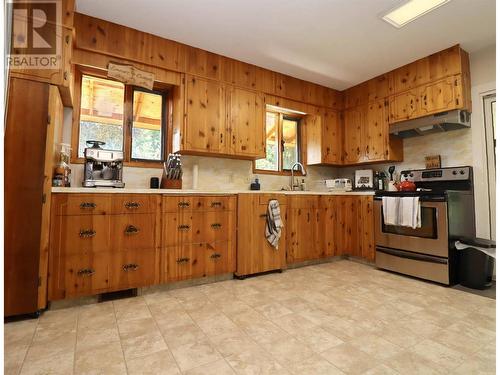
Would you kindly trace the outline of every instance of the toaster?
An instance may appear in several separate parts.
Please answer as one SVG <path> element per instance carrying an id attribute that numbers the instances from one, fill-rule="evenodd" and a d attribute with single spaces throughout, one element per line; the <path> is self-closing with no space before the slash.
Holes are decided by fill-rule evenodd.
<path id="1" fill-rule="evenodd" d="M 352 189 L 352 183 L 351 179 L 347 178 L 336 178 L 338 179 L 334 179 L 326 180 L 326 186 L 329 191 L 351 191 Z"/>

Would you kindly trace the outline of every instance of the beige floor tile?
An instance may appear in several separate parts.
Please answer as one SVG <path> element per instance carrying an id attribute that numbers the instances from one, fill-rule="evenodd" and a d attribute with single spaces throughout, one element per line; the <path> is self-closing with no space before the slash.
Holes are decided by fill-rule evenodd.
<path id="1" fill-rule="evenodd" d="M 115 315 L 118 322 L 131 320 L 151 318 L 151 313 L 149 307 L 142 298 L 127 304 L 125 303 L 115 304 Z"/>
<path id="2" fill-rule="evenodd" d="M 456 367 L 464 361 L 465 355 L 457 351 L 430 339 L 426 339 L 412 348 L 410 350 L 416 353 L 422 357 L 436 364 L 445 370 L 450 370 Z"/>
<path id="3" fill-rule="evenodd" d="M 220 354 L 216 350 L 209 340 L 204 340 L 184 345 L 176 348 L 172 348 L 172 353 L 182 372 L 184 372 L 193 368 L 218 360 L 222 358 Z"/>
<path id="4" fill-rule="evenodd" d="M 319 353 L 331 348 L 335 346 L 343 343 L 343 341 L 322 328 L 320 327 L 314 327 L 310 329 L 305 329 L 301 331 L 297 331 L 294 335 L 298 340 L 306 344 L 315 352 Z"/>
<path id="5" fill-rule="evenodd" d="M 73 373 L 74 355 L 72 351 L 60 353 L 54 356 L 47 356 L 35 359 L 26 360 L 23 364 L 20 375 L 44 375 L 48 374 L 53 375 L 65 375 Z"/>
<path id="6" fill-rule="evenodd" d="M 43 360 L 47 358 L 62 355 L 69 353 L 74 353 L 76 341 L 76 334 L 66 334 L 66 335 L 58 337 L 54 339 L 41 342 L 31 345 L 26 356 L 26 361 L 30 362 L 35 361 Z"/>
<path id="7" fill-rule="evenodd" d="M 399 375 L 399 373 L 395 370 L 383 364 L 380 364 L 362 373 L 362 375 Z"/>
<path id="8" fill-rule="evenodd" d="M 79 370 L 75 371 L 75 375 L 123 375 L 127 374 L 126 366 L 124 361 L 117 363 L 105 364 L 101 367 L 81 371 Z"/>
<path id="9" fill-rule="evenodd" d="M 102 328 L 94 329 L 78 330 L 77 337 L 77 342 L 76 347 L 78 351 L 90 348 L 97 346 L 120 341 L 120 337 L 119 334 L 118 329 L 116 326 L 112 328 Z"/>
<path id="10" fill-rule="evenodd" d="M 424 340 L 425 340 L 425 337 L 416 334 L 408 330 L 407 326 L 396 322 L 397 323 L 387 323 L 377 329 L 374 333 L 393 344 L 399 347 L 404 349 L 412 347 Z"/>
<path id="11" fill-rule="evenodd" d="M 347 374 L 358 374 L 368 370 L 376 365 L 377 361 L 369 355 L 355 347 L 351 345 L 344 343 L 330 349 L 321 353 L 321 356 L 329 362 Z"/>
<path id="12" fill-rule="evenodd" d="M 206 336 L 202 330 L 194 323 L 190 323 L 182 325 L 170 327 L 161 327 L 161 332 L 169 348 L 174 348 L 191 343 L 206 339 Z"/>
<path id="13" fill-rule="evenodd" d="M 378 360 L 382 360 L 396 355 L 402 351 L 402 349 L 381 337 L 377 335 L 372 333 L 367 333 L 369 334 L 364 334 L 352 340 L 348 341 L 348 343 Z"/>
<path id="14" fill-rule="evenodd" d="M 496 364 L 495 345 L 493 344 L 481 350 L 475 354 L 470 356 L 467 356 L 462 364 L 456 368 L 453 369 L 452 372 L 459 375 L 467 375 L 471 374 L 478 375 L 492 375 L 496 373 Z"/>
<path id="15" fill-rule="evenodd" d="M 292 335 L 305 329 L 313 329 L 316 325 L 308 319 L 296 313 L 283 316 L 279 318 L 272 319 L 273 323 L 288 333 Z"/>
<path id="16" fill-rule="evenodd" d="M 164 329 L 187 324 L 193 324 L 194 322 L 188 313 L 182 310 L 174 310 L 176 311 L 171 311 L 167 313 L 162 314 L 154 315 L 155 320 L 160 329 Z"/>
<path id="17" fill-rule="evenodd" d="M 120 336 L 122 340 L 158 331 L 158 327 L 155 320 L 151 317 L 146 318 L 142 318 L 131 320 L 120 320 L 118 323 L 118 328 Z"/>
<path id="18" fill-rule="evenodd" d="M 225 332 L 232 331 L 238 331 L 239 329 L 233 321 L 231 321 L 228 317 L 223 314 L 219 312 L 217 316 L 206 318 L 208 319 L 200 319 L 196 321 L 196 322 L 203 332 L 208 336 L 213 336 L 221 334 Z"/>
<path id="19" fill-rule="evenodd" d="M 260 347 L 252 340 L 242 331 L 231 331 L 215 336 L 209 338 L 212 343 L 217 350 L 223 357 L 227 357 L 236 354 L 248 351 L 256 350 Z"/>
<path id="20" fill-rule="evenodd" d="M 180 375 L 181 373 L 172 355 L 169 350 L 162 350 L 146 356 L 131 359 L 127 359 L 127 367 L 129 375 Z"/>
<path id="21" fill-rule="evenodd" d="M 266 304 L 260 305 L 255 307 L 255 310 L 259 312 L 263 315 L 268 319 L 274 319 L 279 318 L 285 315 L 293 313 L 293 311 L 289 309 L 282 304 L 277 302 L 272 302 Z"/>
<path id="22" fill-rule="evenodd" d="M 121 341 L 122 348 L 126 359 L 140 357 L 164 350 L 168 348 L 163 338 L 163 337 L 159 331 L 152 332 L 148 332 L 141 335 L 136 336 L 123 339 Z"/>
<path id="23" fill-rule="evenodd" d="M 234 375 L 235 373 L 234 371 L 224 359 L 213 362 L 199 366 L 188 371 L 183 374 L 187 375 Z"/>
<path id="24" fill-rule="evenodd" d="M 100 369 L 105 366 L 117 364 L 121 364 L 124 360 L 122 348 L 120 342 L 115 342 L 111 343 L 108 343 L 77 351 L 75 358 L 75 372 L 80 373 L 85 373 Z"/>
<path id="25" fill-rule="evenodd" d="M 4 349 L 4 372 L 12 374 L 18 374 L 20 370 L 27 353 L 30 344 L 17 344 L 8 344 L 10 345 L 5 344 Z"/>
<path id="26" fill-rule="evenodd" d="M 314 355 L 313 351 L 306 345 L 300 341 L 294 338 L 291 338 L 286 340 L 280 340 L 264 345 L 263 346 L 266 351 L 273 356 L 273 358 L 279 362 L 283 366 L 288 369 L 299 363 L 303 362 Z"/>
<path id="27" fill-rule="evenodd" d="M 261 349 L 256 350 L 247 351 L 234 354 L 226 358 L 226 360 L 237 374 L 248 375 L 258 375 L 262 374 L 271 375 L 285 375 L 290 373 L 290 372 L 273 359 Z"/>
<path id="28" fill-rule="evenodd" d="M 33 338 L 38 322 L 37 318 L 31 320 L 27 320 L 15 322 L 11 322 L 4 324 L 4 346 L 13 345 L 29 345 Z"/>
<path id="29" fill-rule="evenodd" d="M 261 345 L 266 344 L 280 340 L 285 340 L 290 338 L 286 331 L 283 330 L 276 325 L 268 321 L 260 321 L 262 322 L 255 323 L 242 327 L 243 331 L 252 339 Z"/>
<path id="30" fill-rule="evenodd" d="M 315 355 L 310 357 L 299 363 L 293 364 L 290 369 L 293 374 L 300 375 L 310 374 L 313 375 L 342 375 L 345 373 L 320 356 Z"/>
<path id="31" fill-rule="evenodd" d="M 406 351 L 384 361 L 385 365 L 395 370 L 401 374 L 424 375 L 439 375 L 444 374 L 448 372 L 441 368 L 436 364 L 430 361 L 416 353 L 411 351 Z"/>

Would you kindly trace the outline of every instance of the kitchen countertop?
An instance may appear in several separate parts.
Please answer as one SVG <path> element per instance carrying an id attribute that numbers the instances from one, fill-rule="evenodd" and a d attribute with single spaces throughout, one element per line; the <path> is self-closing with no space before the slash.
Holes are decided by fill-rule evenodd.
<path id="1" fill-rule="evenodd" d="M 237 190 L 227 191 L 205 190 L 175 189 L 159 189 L 137 188 L 95 188 L 73 187 L 68 188 L 62 187 L 52 187 L 52 193 L 99 193 L 122 194 L 158 194 L 181 195 L 197 194 L 210 195 L 226 195 L 263 193 L 268 194 L 304 195 L 374 195 L 374 191 L 353 191 L 349 192 L 339 191 L 286 191 L 264 190 L 255 191 L 249 190 Z"/>

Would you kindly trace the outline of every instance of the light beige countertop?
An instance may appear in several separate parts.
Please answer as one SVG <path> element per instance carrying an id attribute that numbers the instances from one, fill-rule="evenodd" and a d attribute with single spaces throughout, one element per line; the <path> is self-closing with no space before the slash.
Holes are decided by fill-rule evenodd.
<path id="1" fill-rule="evenodd" d="M 197 195 L 220 195 L 251 194 L 259 193 L 272 194 L 301 195 L 374 195 L 374 191 L 353 191 L 349 192 L 339 191 L 287 191 L 261 190 L 257 191 L 247 190 L 218 191 L 212 190 L 171 189 L 158 189 L 136 188 L 95 188 L 73 187 L 68 188 L 62 187 L 52 187 L 52 193 L 98 193 L 121 194 L 158 194 L 181 195 Z"/>

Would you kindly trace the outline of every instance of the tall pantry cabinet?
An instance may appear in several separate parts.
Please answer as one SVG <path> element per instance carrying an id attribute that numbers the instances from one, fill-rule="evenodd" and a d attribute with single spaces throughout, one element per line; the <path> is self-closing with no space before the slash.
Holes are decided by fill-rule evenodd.
<path id="1" fill-rule="evenodd" d="M 62 127 L 63 107 L 58 87 L 45 83 L 17 78 L 11 78 L 9 82 L 8 100 L 6 110 L 4 164 L 4 211 L 5 229 L 4 248 L 5 316 L 10 316 L 34 313 L 46 306 L 46 278 L 48 254 L 48 228 L 50 209 L 51 176 L 55 161 L 54 145 L 60 141 Z"/>

